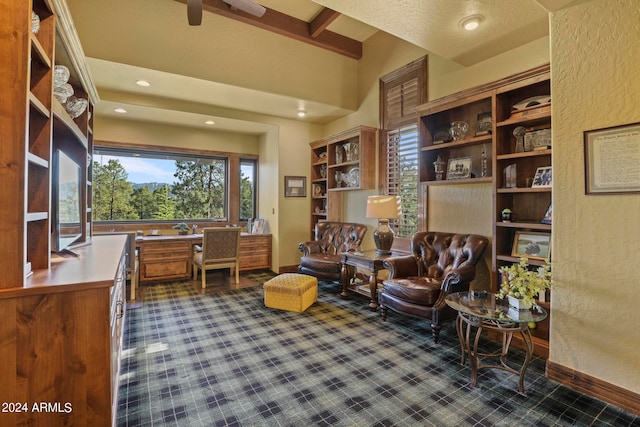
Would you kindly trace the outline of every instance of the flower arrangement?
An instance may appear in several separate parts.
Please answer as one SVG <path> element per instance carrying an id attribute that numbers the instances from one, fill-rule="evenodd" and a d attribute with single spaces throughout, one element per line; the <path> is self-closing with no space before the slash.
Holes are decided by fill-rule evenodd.
<path id="1" fill-rule="evenodd" d="M 505 296 L 510 296 L 521 300 L 525 306 L 536 306 L 535 300 L 541 292 L 551 289 L 551 279 L 552 277 L 551 264 L 547 259 L 544 266 L 540 266 L 535 270 L 528 269 L 528 259 L 525 257 L 521 257 L 518 263 L 510 266 L 503 266 L 498 270 L 502 274 L 503 280 L 497 297 L 501 299 Z"/>

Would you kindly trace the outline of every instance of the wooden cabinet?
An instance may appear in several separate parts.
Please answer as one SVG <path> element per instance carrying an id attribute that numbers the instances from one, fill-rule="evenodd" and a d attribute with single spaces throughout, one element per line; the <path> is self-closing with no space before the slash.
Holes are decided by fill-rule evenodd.
<path id="1" fill-rule="evenodd" d="M 96 237 L 91 245 L 77 249 L 78 257 L 59 259 L 54 257 L 51 268 L 38 270 L 27 279 L 24 288 L 0 289 L 0 310 L 3 314 L 3 320 L 0 324 L 0 376 L 2 383 L 0 390 L 0 402 L 27 403 L 27 411 L 1 413 L 1 425 L 25 425 L 48 426 L 68 425 L 87 426 L 115 426 L 118 397 L 118 371 L 120 364 L 123 324 L 125 317 L 124 284 L 126 235 Z M 44 412 L 35 412 L 32 407 L 42 403 L 50 409 Z"/>
<path id="2" fill-rule="evenodd" d="M 10 113 L 0 115 L 0 136 L 4 148 L 0 152 L 0 163 L 10 166 L 3 169 L 3 185 L 0 191 L 3 202 L 0 213 L 5 230 L 0 238 L 0 262 L 4 276 L 0 288 L 22 287 L 32 271 L 50 268 L 52 216 L 51 190 L 52 184 L 52 152 L 60 146 L 68 147 L 77 162 L 83 167 L 87 165 L 89 121 L 88 110 L 74 121 L 53 97 L 54 65 L 62 63 L 69 64 L 72 76 L 70 80 L 79 97 L 88 97 L 87 92 L 96 93 L 81 53 L 74 49 L 67 50 L 68 43 L 79 46 L 64 0 L 34 0 L 17 2 L 4 2 L 0 25 L 3 41 L 0 45 L 0 84 L 5 89 L 0 100 L 0 110 Z M 84 222 L 80 242 L 86 242 L 90 237 L 90 228 Z M 39 30 L 32 22 L 32 12 L 39 17 Z M 89 195 L 82 202 L 86 207 Z M 86 183 L 86 173 L 81 177 Z M 65 127 L 64 133 L 57 131 Z"/>
<path id="3" fill-rule="evenodd" d="M 190 278 L 192 274 L 192 263 L 193 245 L 192 241 L 186 240 L 169 240 L 164 239 L 146 241 L 140 244 L 139 256 L 140 262 L 140 283 L 147 283 L 152 281 L 167 280 L 177 280 Z"/>
<path id="4" fill-rule="evenodd" d="M 264 269 L 271 269 L 272 237 L 270 234 L 242 234 L 240 241 L 240 271 L 244 271 Z"/>
<path id="5" fill-rule="evenodd" d="M 317 222 L 322 221 L 342 221 L 342 199 L 341 192 L 355 190 L 376 188 L 375 176 L 376 172 L 375 152 L 376 148 L 376 138 L 378 129 L 364 126 L 360 126 L 341 133 L 310 143 L 311 151 L 311 165 L 310 178 L 312 186 L 311 197 L 311 226 L 313 231 Z"/>

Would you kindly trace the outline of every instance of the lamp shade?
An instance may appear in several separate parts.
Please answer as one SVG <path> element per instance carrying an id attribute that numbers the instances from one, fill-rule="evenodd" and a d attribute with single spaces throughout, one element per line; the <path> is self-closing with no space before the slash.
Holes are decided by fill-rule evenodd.
<path id="1" fill-rule="evenodd" d="M 400 217 L 400 208 L 397 196 L 381 195 L 377 195 L 373 196 L 369 196 L 367 200 L 366 218 L 383 218 L 392 219 Z"/>

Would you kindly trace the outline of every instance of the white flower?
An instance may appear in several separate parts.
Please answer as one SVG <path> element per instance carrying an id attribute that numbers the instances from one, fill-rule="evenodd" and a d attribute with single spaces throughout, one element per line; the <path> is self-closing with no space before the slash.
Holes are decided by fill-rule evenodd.
<path id="1" fill-rule="evenodd" d="M 535 306 L 536 304 L 535 300 L 541 292 L 551 289 L 551 281 L 552 273 L 550 260 L 545 260 L 545 265 L 541 266 L 534 270 L 529 270 L 528 259 L 525 257 L 521 257 L 519 263 L 501 267 L 499 270 L 503 278 L 499 293 L 496 296 L 503 299 L 506 294 L 522 300 L 525 304 L 529 303 Z"/>

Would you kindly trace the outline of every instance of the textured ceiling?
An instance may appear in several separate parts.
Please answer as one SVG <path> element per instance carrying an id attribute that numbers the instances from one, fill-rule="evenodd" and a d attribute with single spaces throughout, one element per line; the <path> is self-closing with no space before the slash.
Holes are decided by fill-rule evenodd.
<path id="1" fill-rule="evenodd" d="M 114 106 L 122 106 L 130 111 L 126 118 L 198 126 L 206 116 L 217 122 L 216 129 L 254 133 L 262 130 L 246 112 L 292 118 L 301 107 L 308 112 L 307 121 L 326 123 L 357 109 L 357 60 L 353 59 L 205 11 L 200 27 L 188 27 L 185 4 L 172 0 L 67 0 L 102 102 L 96 106 L 96 116 L 112 116 Z M 383 31 L 421 47 L 429 52 L 467 66 L 544 36 L 548 33 L 547 7 L 568 4 L 569 0 L 350 0 L 259 0 L 264 6 L 309 22 L 326 6 L 343 14 L 327 28 L 332 31 L 360 41 L 365 41 L 378 31 Z M 466 32 L 458 25 L 463 17 L 479 13 L 485 17 L 482 27 L 473 32 Z M 151 88 L 140 88 L 134 84 L 140 78 L 153 82 Z"/>

